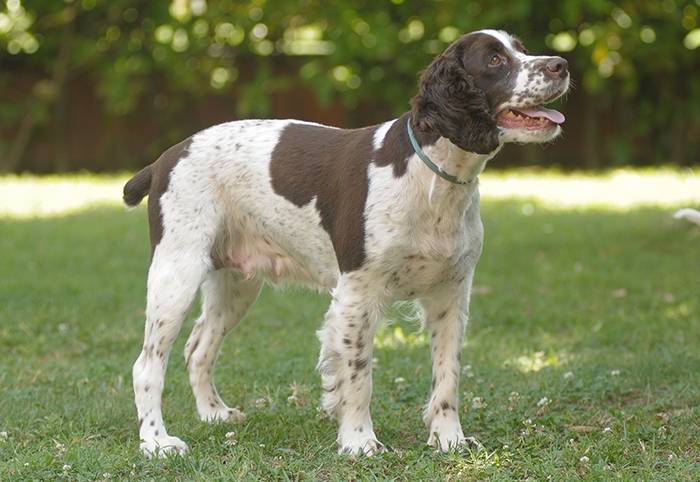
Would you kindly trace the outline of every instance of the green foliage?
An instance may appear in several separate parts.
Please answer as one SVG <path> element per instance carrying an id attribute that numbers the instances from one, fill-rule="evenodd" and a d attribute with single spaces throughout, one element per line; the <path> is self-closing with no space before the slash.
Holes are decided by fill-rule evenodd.
<path id="1" fill-rule="evenodd" d="M 389 117 L 406 110 L 408 100 L 415 92 L 416 74 L 460 34 L 482 28 L 503 28 L 521 35 L 533 52 L 562 52 L 569 60 L 583 88 L 600 107 L 610 109 L 619 136 L 605 151 L 616 163 L 635 163 L 635 156 L 653 151 L 657 163 L 672 160 L 683 163 L 697 161 L 697 144 L 700 140 L 700 109 L 698 0 L 569 0 L 542 2 L 535 0 L 395 0 L 380 2 L 365 0 L 252 0 L 243 2 L 228 0 L 173 0 L 169 3 L 140 0 L 8 0 L 0 16 L 0 86 L 19 81 L 19 70 L 41 76 L 19 105 L 12 106 L 0 93 L 0 125 L 12 125 L 30 108 L 39 124 L 45 122 L 67 78 L 87 73 L 97 82 L 99 95 L 106 101 L 108 115 L 127 116 L 144 101 L 162 110 L 163 118 L 184 112 L 187 105 L 211 94 L 237 95 L 237 117 L 269 115 L 272 96 L 302 84 L 312 87 L 318 99 L 325 104 L 340 99 L 348 111 L 370 104 Z"/>

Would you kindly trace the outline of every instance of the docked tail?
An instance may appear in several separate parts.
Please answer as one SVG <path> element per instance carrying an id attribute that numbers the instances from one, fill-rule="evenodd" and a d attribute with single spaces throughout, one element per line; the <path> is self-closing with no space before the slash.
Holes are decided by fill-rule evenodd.
<path id="1" fill-rule="evenodd" d="M 152 165 L 149 165 L 140 171 L 125 184 L 123 192 L 123 201 L 127 207 L 133 207 L 139 204 L 142 200 L 149 193 L 151 186 L 152 172 Z"/>

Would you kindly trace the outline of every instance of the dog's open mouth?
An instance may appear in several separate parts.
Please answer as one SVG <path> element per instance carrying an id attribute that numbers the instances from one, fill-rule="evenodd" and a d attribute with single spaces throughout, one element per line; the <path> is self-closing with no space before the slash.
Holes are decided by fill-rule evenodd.
<path id="1" fill-rule="evenodd" d="M 504 128 L 513 129 L 538 130 L 552 128 L 563 123 L 565 119 L 564 115 L 556 110 L 546 108 L 539 106 L 526 108 L 508 108 L 500 112 L 497 116 L 497 125 Z"/>

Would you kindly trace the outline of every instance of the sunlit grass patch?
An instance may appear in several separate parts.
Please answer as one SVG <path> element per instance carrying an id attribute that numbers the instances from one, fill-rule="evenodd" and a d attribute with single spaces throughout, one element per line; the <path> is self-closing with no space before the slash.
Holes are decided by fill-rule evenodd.
<path id="1" fill-rule="evenodd" d="M 549 209 L 568 209 L 594 207 L 608 209 L 623 210 L 643 206 L 675 207 L 684 205 L 693 206 L 700 205 L 700 172 L 691 170 L 650 169 L 646 170 L 616 170 L 600 175 L 583 173 L 563 174 L 552 171 L 530 171 L 526 170 L 497 172 L 487 170 L 480 177 L 480 190 L 483 199 L 528 199 L 537 201 Z M 531 211 L 526 207 L 523 212 L 527 214 Z"/>
<path id="2" fill-rule="evenodd" d="M 47 217 L 61 215 L 101 205 L 116 206 L 122 204 L 122 189 L 129 176 L 125 175 L 97 175 L 84 173 L 80 174 L 42 176 L 26 175 L 14 176 L 16 175 L 0 176 L 0 217 L 13 217 L 17 218 L 36 217 Z"/>
<path id="3" fill-rule="evenodd" d="M 700 205 L 700 172 L 691 170 L 652 169 L 646 170 L 618 170 L 599 175 L 581 173 L 565 174 L 554 171 L 513 170 L 509 171 L 491 171 L 487 169 L 480 177 L 480 191 L 484 199 L 519 199 L 536 201 L 550 209 L 567 209 L 593 207 L 619 210 L 648 205 L 671 207 Z M 22 175 L 0 176 L 0 217 L 43 217 L 60 215 L 100 205 L 114 206 L 121 205 L 123 186 L 129 178 L 129 174 L 101 175 L 83 173 L 79 174 L 42 176 Z M 523 211 L 526 215 L 531 212 L 531 207 L 525 206 Z"/>

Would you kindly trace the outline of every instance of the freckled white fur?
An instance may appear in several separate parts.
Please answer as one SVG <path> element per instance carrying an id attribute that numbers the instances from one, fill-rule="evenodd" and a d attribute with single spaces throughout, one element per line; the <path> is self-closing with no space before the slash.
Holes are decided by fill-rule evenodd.
<path id="1" fill-rule="evenodd" d="M 394 124 L 395 120 L 392 120 L 381 124 L 375 133 L 373 140 L 373 147 L 375 151 L 377 151 L 382 148 L 386 134 L 393 124 Z"/>
<path id="2" fill-rule="evenodd" d="M 322 345 L 317 368 L 321 374 L 324 409 L 339 421 L 338 440 L 339 452 L 372 455 L 386 450 L 376 437 L 369 410 L 372 387 L 372 344 L 377 325 L 387 307 L 398 301 L 413 300 L 419 304 L 423 326 L 431 339 L 432 387 L 423 417 L 429 431 L 429 444 L 443 451 L 479 444 L 472 438 L 464 437 L 458 415 L 458 389 L 463 332 L 468 321 L 470 287 L 483 242 L 483 228 L 479 215 L 478 181 L 465 185 L 452 184 L 434 175 L 415 154 L 408 159 L 406 174 L 396 178 L 392 166 L 381 167 L 369 162 L 368 173 L 369 184 L 365 208 L 365 263 L 355 271 L 341 274 L 328 233 L 323 229 L 314 201 L 300 208 L 273 192 L 268 164 L 284 128 L 294 121 L 235 121 L 210 128 L 194 136 L 186 154 L 172 170 L 167 191 L 160 198 L 164 235 L 155 249 L 149 273 L 144 347 L 133 369 L 135 398 L 140 424 L 141 449 L 147 456 L 186 452 L 187 444 L 166 432 L 161 409 L 164 378 L 170 350 L 197 291 L 201 287 L 203 307 L 185 347 L 185 357 L 200 419 L 234 422 L 244 419 L 240 410 L 226 406 L 216 390 L 213 377 L 214 364 L 225 336 L 239 323 L 257 297 L 263 283 L 302 283 L 331 291 L 332 301 L 318 335 Z M 464 180 L 475 178 L 500 148 L 487 156 L 465 152 L 442 137 L 424 151 L 442 169 Z M 374 149 L 381 149 L 394 120 L 378 126 L 372 141 Z M 512 45 L 504 33 L 488 31 L 507 45 Z M 504 133 L 502 143 L 511 139 Z"/>

